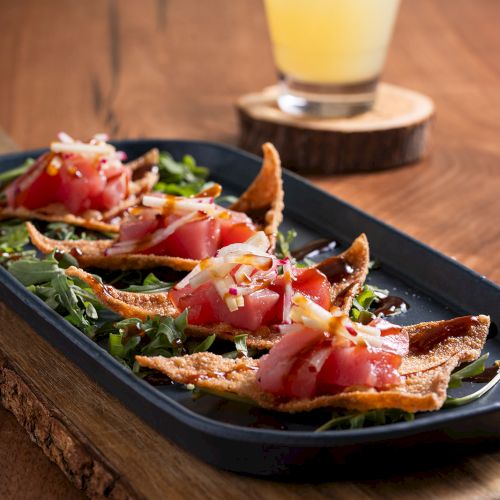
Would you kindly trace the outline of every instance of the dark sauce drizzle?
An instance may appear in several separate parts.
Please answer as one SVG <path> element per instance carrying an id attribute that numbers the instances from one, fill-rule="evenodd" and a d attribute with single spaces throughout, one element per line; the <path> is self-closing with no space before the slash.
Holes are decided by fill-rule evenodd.
<path id="1" fill-rule="evenodd" d="M 403 299 L 397 296 L 388 295 L 387 297 L 378 300 L 376 309 L 372 312 L 377 316 L 381 315 L 385 316 L 389 316 L 394 315 L 400 313 L 405 313 L 411 306 Z"/>
<path id="2" fill-rule="evenodd" d="M 340 255 L 329 259 L 322 265 L 319 268 L 333 284 L 347 281 L 355 270 Z M 322 253 L 331 252 L 337 245 L 336 240 L 318 239 L 299 248 L 291 252 L 292 256 L 298 260 L 308 259 L 316 257 Z M 411 305 L 405 300 L 397 296 L 390 295 L 386 297 L 378 300 L 376 304 L 376 309 L 372 312 L 376 316 L 383 315 L 385 317 L 407 312 Z"/>
<path id="3" fill-rule="evenodd" d="M 462 379 L 467 382 L 482 383 L 487 383 L 491 381 L 499 372 L 499 368 L 496 364 L 492 366 L 487 368 L 481 373 L 477 375 L 470 377 Z"/>
<path id="4" fill-rule="evenodd" d="M 478 318 L 474 316 L 465 316 L 449 320 L 443 323 L 438 323 L 434 325 L 430 325 L 419 333 L 419 334 L 411 339 L 410 347 L 410 351 L 415 354 L 423 353 L 427 353 L 435 347 L 439 343 L 450 337 L 461 337 L 467 335 L 471 327 L 479 324 Z"/>
<path id="5" fill-rule="evenodd" d="M 313 258 L 319 255 L 319 254 L 332 251 L 337 245 L 337 242 L 333 240 L 331 241 L 327 239 L 319 239 L 305 245 L 291 252 L 293 257 L 298 260 L 302 260 L 306 258 Z"/>
<path id="6" fill-rule="evenodd" d="M 337 257 L 333 257 L 323 262 L 318 268 L 322 272 L 323 272 L 331 283 L 340 283 L 345 281 L 349 279 L 354 272 L 353 268 L 343 257 L 339 256 Z"/>

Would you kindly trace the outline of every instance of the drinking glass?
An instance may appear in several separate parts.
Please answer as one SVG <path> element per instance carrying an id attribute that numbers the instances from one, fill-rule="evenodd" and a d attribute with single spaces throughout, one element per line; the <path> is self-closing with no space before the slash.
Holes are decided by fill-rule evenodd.
<path id="1" fill-rule="evenodd" d="M 373 105 L 377 82 L 383 66 L 400 0 L 264 0 L 266 8 L 274 55 L 281 86 L 278 104 L 281 109 L 289 114 L 328 117 L 349 116 L 369 110 Z"/>

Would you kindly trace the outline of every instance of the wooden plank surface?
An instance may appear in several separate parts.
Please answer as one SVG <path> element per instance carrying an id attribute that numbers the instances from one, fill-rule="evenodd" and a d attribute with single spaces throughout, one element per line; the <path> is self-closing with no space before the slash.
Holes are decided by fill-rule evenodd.
<path id="1" fill-rule="evenodd" d="M 286 498 L 292 500 L 337 498 L 341 499 L 362 498 L 417 500 L 431 494 L 436 498 L 467 500 L 471 498 L 495 498 L 500 490 L 500 451 L 478 451 L 472 456 L 449 457 L 449 461 L 435 469 L 430 457 L 423 457 L 417 471 L 403 467 L 394 474 L 388 474 L 383 468 L 374 463 L 374 471 L 355 480 L 346 480 L 332 472 L 332 480 L 314 483 L 300 482 L 288 483 L 244 476 L 218 470 L 196 459 L 155 432 L 92 381 L 76 366 L 65 361 L 65 357 L 37 335 L 26 323 L 0 304 L 0 324 L 10 324 L 12 328 L 0 331 L 0 385 L 3 405 L 15 414 L 30 435 L 75 485 L 94 497 L 127 498 L 187 498 L 195 500 L 229 498 L 237 500 Z M 40 476 L 40 483 L 31 483 L 31 491 L 25 491 L 27 497 L 60 498 L 60 494 L 66 498 L 78 498 L 71 490 L 65 491 L 57 480 L 55 488 Z M 7 476 L 0 483 L 0 490 L 7 487 L 2 498 L 18 498 L 12 485 L 13 479 Z M 10 471 L 16 475 L 11 462 Z M 32 467 L 24 462 L 23 467 Z M 8 361 L 3 353 L 8 353 Z"/>
<path id="2" fill-rule="evenodd" d="M 72 2 L 23 0 L 0 3 L 0 17 L 4 22 L 0 37 L 0 126 L 21 149 L 46 145 L 60 129 L 80 137 L 105 130 L 115 137 L 185 137 L 237 143 L 237 131 L 233 104 L 238 96 L 274 83 L 274 68 L 261 4 L 254 0 L 212 0 L 206 3 L 193 0 L 98 1 Z M 500 39 L 496 22 L 500 17 L 500 2 L 489 0 L 404 0 L 384 76 L 385 80 L 426 93 L 436 101 L 437 114 L 431 156 L 420 164 L 376 174 L 313 179 L 317 184 L 462 261 L 492 279 L 500 282 L 500 198 L 497 193 L 500 183 L 500 92 Z M 153 498 L 160 484 L 175 497 L 187 495 L 179 485 L 190 484 L 189 495 L 195 498 L 205 496 L 260 497 L 414 498 L 421 496 L 444 498 L 499 498 L 500 453 L 478 454 L 432 471 L 397 476 L 388 480 L 336 481 L 318 485 L 291 485 L 241 477 L 218 471 L 205 465 L 163 440 L 159 449 L 165 450 L 158 475 L 130 489 Z M 80 495 L 29 441 L 8 412 L 0 411 L 0 497 L 5 498 L 76 498 Z M 135 436 L 154 441 L 158 436 L 104 394 L 89 402 L 117 412 L 117 418 L 132 417 Z M 1 309 L 1 333 L 13 332 L 34 342 L 37 336 L 10 312 Z M 81 381 L 79 396 L 83 398 L 92 386 L 74 366 L 61 362 L 59 366 Z M 120 454 L 116 451 L 110 467 L 120 476 Z M 112 431 L 101 434 L 101 445 L 113 446 Z M 35 386 L 41 395 L 51 390 L 41 379 Z M 76 400 L 70 422 L 83 416 Z M 203 473 L 199 484 L 192 481 L 192 469 Z M 44 345 L 47 361 L 58 356 Z M 72 403 L 59 394 L 58 406 Z M 27 360 L 18 352 L 17 367 Z"/>

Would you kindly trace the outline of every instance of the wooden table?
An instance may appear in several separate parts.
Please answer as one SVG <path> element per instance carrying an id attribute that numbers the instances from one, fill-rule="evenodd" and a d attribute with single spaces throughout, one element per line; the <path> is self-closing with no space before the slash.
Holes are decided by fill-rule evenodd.
<path id="1" fill-rule="evenodd" d="M 184 137 L 237 143 L 237 130 L 233 104 L 238 95 L 265 87 L 274 81 L 274 68 L 261 4 L 255 0 L 176 0 L 67 2 L 24 0 L 0 3 L 0 127 L 19 148 L 45 146 L 60 129 L 81 138 L 102 130 L 116 137 Z M 500 92 L 500 38 L 498 34 L 500 3 L 494 0 L 404 0 L 383 79 L 426 93 L 436 101 L 437 113 L 431 157 L 418 164 L 375 174 L 313 179 L 317 184 L 454 257 L 493 280 L 500 281 L 500 196 Z M 159 490 L 151 485 L 135 492 L 141 495 L 178 497 L 189 494 L 193 498 L 224 496 L 266 498 L 276 497 L 401 498 L 431 497 L 446 498 L 494 498 L 500 496 L 500 450 L 477 454 L 431 472 L 398 475 L 386 480 L 334 481 L 318 485 L 304 484 L 290 485 L 224 473 L 202 464 L 163 439 L 157 481 L 169 489 Z M 0 410 L 0 498 L 75 498 L 82 496 L 27 438 L 10 413 Z M 96 388 L 95 396 L 108 403 L 107 410 L 130 420 L 137 443 L 154 443 L 159 436 Z M 24 323 L 4 309 L 0 309 L 2 331 L 15 331 L 19 338 L 30 334 Z M 190 478 L 189 469 L 202 479 L 183 487 Z M 155 482 L 155 476 L 145 473 L 145 481 Z M 70 366 L 69 371 L 78 378 L 78 369 Z M 7 138 L 0 136 L 4 151 Z M 79 421 L 76 409 L 71 421 Z"/>

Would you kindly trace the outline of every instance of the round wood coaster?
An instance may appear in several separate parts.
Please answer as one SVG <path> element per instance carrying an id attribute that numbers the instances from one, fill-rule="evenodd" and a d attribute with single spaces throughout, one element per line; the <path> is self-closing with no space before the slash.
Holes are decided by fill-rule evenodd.
<path id="1" fill-rule="evenodd" d="M 236 103 L 240 122 L 240 148 L 260 155 L 262 143 L 269 141 L 273 143 L 279 151 L 284 166 L 301 173 L 320 173 L 327 174 L 379 170 L 413 162 L 421 158 L 425 151 L 429 135 L 429 125 L 434 112 L 434 102 L 425 95 L 394 85 L 382 83 L 378 86 L 376 102 L 372 111 L 352 117 L 339 119 L 299 117 L 286 114 L 277 107 L 276 100 L 279 90 L 278 86 L 268 87 L 261 92 L 243 95 Z"/>

